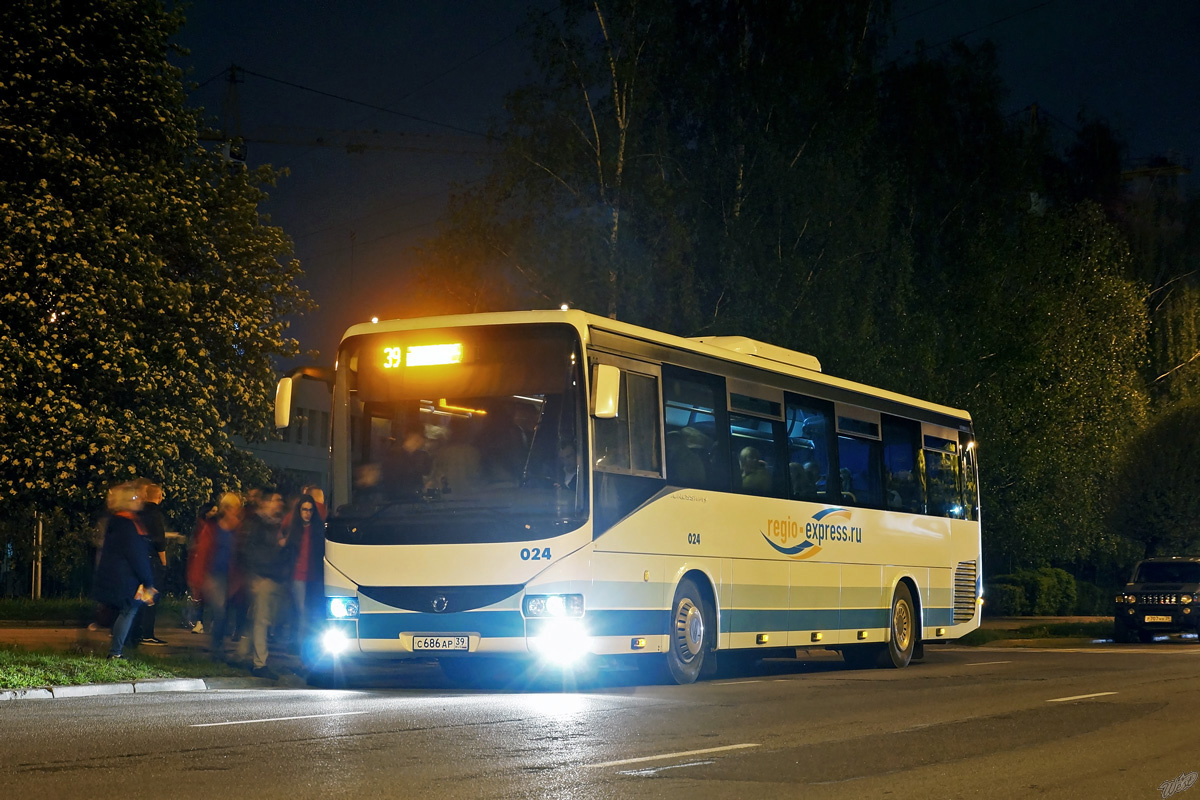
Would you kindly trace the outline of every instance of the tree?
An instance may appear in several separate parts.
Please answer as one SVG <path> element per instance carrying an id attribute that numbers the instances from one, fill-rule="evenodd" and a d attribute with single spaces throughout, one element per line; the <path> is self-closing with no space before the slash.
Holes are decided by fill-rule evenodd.
<path id="1" fill-rule="evenodd" d="M 286 336 L 285 315 L 309 307 L 307 297 L 293 283 L 301 272 L 283 231 L 265 224 L 257 209 L 276 173 L 233 167 L 198 145 L 199 111 L 187 108 L 180 70 L 169 63 L 170 40 L 183 18 L 155 0 L 105 0 L 84 4 L 55 0 L 15 0 L 0 7 L 0 160 L 6 167 L 0 182 L 0 441 L 0 513 L 11 518 L 36 510 L 61 509 L 68 524 L 78 526 L 103 505 L 106 486 L 141 474 L 166 485 L 170 509 L 191 509 L 218 489 L 265 478 L 265 467 L 234 445 L 232 437 L 263 438 L 273 383 L 272 358 L 296 353 L 297 343 Z"/>
<path id="2" fill-rule="evenodd" d="M 815 301 L 839 299 L 835 291 L 814 297 L 814 285 L 840 281 L 845 271 L 893 268 L 882 250 L 860 234 L 880 230 L 877 195 L 862 193 L 855 179 L 867 176 L 862 113 L 871 96 L 868 63 L 876 45 L 876 3 L 681 3 L 596 0 L 585 12 L 571 2 L 534 32 L 541 79 L 510 96 L 510 121 L 498 135 L 505 149 L 485 184 L 457 196 L 442 234 L 430 244 L 426 278 L 437 288 L 423 299 L 422 308 L 492 308 L 568 301 L 580 307 L 688 335 L 731 329 L 792 345 L 808 340 L 795 334 Z M 863 224 L 835 227 L 844 218 Z"/>
<path id="3" fill-rule="evenodd" d="M 1114 476 L 1107 506 L 1109 524 L 1114 533 L 1144 548 L 1145 557 L 1194 554 L 1200 551 L 1200 464 L 1195 455 L 1200 445 L 1200 399 L 1193 399 L 1182 403 L 1159 417 L 1141 433 L 1128 449 Z"/>
<path id="4" fill-rule="evenodd" d="M 1043 134 L 1025 132 L 1006 117 L 994 48 L 954 46 L 946 56 L 880 66 L 879 55 L 886 3 L 595 1 L 586 15 L 569 3 L 560 20 L 539 30 L 541 80 L 511 97 L 511 120 L 499 134 L 506 151 L 483 186 L 458 196 L 440 237 L 430 245 L 431 272 L 446 288 L 474 291 L 471 309 L 518 306 L 541 294 L 681 335 L 739 333 L 818 355 L 831 374 L 972 410 L 980 437 L 989 558 L 1004 558 L 1009 568 L 1076 563 L 1112 547 L 1097 500 L 1123 443 L 1144 418 L 1145 310 L 1141 283 L 1130 278 L 1124 240 L 1095 208 L 1056 188 L 1048 176 L 1068 171 Z M 1050 195 L 1049 212 L 1029 202 L 1032 193 Z"/>

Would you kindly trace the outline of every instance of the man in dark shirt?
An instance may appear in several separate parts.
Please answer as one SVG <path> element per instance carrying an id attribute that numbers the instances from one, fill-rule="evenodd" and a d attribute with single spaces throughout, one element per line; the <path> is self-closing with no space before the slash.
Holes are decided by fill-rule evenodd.
<path id="1" fill-rule="evenodd" d="M 276 492 L 264 492 L 254 514 L 247 517 L 246 530 L 240 562 L 246 573 L 251 594 L 253 635 L 251 644 L 244 640 L 239 650 L 244 654 L 252 643 L 253 674 L 258 677 L 274 678 L 276 674 L 267 666 L 268 650 L 268 633 L 282 600 L 285 587 L 289 587 L 296 562 L 300 541 L 281 528 L 283 504 L 280 494 Z"/>

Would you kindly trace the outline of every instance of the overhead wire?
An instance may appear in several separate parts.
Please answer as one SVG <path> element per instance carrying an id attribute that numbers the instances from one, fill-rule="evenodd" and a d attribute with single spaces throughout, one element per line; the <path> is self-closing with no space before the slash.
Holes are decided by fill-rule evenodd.
<path id="1" fill-rule="evenodd" d="M 1029 13 L 1039 10 L 1056 2 L 1056 0 L 1045 0 L 1038 4 L 990 21 L 982 25 L 967 31 L 961 32 L 931 45 L 926 45 L 925 49 L 931 51 L 942 47 L 952 42 L 960 40 L 973 35 L 987 29 Z M 889 66 L 913 54 L 912 48 L 886 62 L 883 66 Z"/>

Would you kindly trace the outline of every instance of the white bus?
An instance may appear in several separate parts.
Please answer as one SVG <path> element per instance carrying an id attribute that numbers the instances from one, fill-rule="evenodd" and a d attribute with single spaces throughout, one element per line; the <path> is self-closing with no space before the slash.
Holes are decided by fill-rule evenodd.
<path id="1" fill-rule="evenodd" d="M 350 327 L 339 348 L 333 389 L 331 487 L 325 552 L 326 652 L 343 660 L 437 658 L 449 675 L 500 658 L 568 662 L 583 657 L 622 657 L 688 684 L 712 669 L 721 653 L 740 658 L 823 647 L 839 650 L 850 664 L 902 667 L 921 655 L 924 641 L 949 641 L 978 628 L 980 616 L 980 535 L 975 442 L 968 413 L 828 376 L 815 358 L 741 337 L 681 338 L 573 310 L 462 315 L 381 322 Z"/>

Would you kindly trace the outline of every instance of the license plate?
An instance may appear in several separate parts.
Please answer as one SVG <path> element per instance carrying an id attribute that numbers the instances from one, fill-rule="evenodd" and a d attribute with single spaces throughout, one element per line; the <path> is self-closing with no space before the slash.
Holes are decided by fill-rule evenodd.
<path id="1" fill-rule="evenodd" d="M 469 649 L 469 640 L 467 636 L 413 636 L 413 651 L 452 651 L 456 650 L 465 651 Z"/>
<path id="2" fill-rule="evenodd" d="M 1144 619 L 1145 623 L 1169 623 L 1173 621 L 1172 615 L 1146 615 Z"/>

